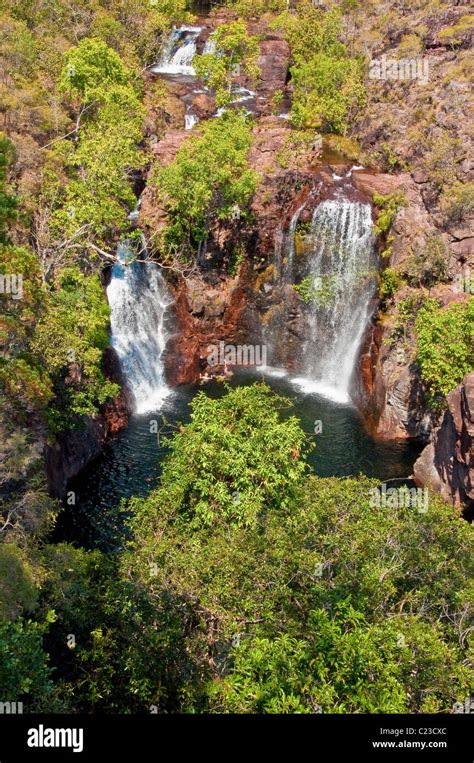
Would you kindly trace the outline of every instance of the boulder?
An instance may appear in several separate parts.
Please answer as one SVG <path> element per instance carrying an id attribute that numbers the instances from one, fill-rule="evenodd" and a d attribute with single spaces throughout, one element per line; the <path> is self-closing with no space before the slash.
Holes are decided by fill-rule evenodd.
<path id="1" fill-rule="evenodd" d="M 466 376 L 458 387 L 447 395 L 447 407 L 440 425 L 433 433 L 432 440 L 424 450 L 414 466 L 414 477 L 418 486 L 430 486 L 435 492 L 440 493 L 444 500 L 452 502 L 457 507 L 465 506 L 470 509 L 474 508 L 474 371 Z"/>

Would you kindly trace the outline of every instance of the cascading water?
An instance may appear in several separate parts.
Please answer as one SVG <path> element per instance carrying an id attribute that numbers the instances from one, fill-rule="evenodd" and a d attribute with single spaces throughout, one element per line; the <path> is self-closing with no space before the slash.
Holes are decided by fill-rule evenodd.
<path id="1" fill-rule="evenodd" d="M 309 315 L 309 334 L 303 354 L 304 360 L 303 366 L 304 378 L 295 380 L 305 391 L 319 392 L 342 402 L 349 401 L 350 388 L 357 355 L 369 315 L 369 307 L 376 288 L 377 259 L 375 249 L 370 205 L 341 199 L 320 202 L 314 213 L 309 238 L 311 250 L 308 263 L 309 274 L 307 278 L 311 297 Z"/>
<path id="2" fill-rule="evenodd" d="M 129 246 L 122 244 L 118 246 L 117 261 L 112 270 L 111 280 L 107 290 L 108 301 L 111 309 L 111 343 L 117 353 L 124 376 L 133 395 L 136 414 L 159 409 L 169 390 L 165 383 L 162 359 L 162 355 L 167 339 L 164 323 L 166 308 L 171 303 L 164 280 L 156 264 L 135 262 L 127 263 L 133 255 Z"/>
<path id="3" fill-rule="evenodd" d="M 295 212 L 291 219 L 289 227 L 287 241 L 287 258 L 286 271 L 291 279 L 293 275 L 293 268 L 295 249 L 295 234 L 300 215 L 307 203 L 303 203 Z"/>
<path id="4" fill-rule="evenodd" d="M 197 39 L 201 31 L 201 27 L 182 26 L 174 29 L 165 45 L 160 63 L 150 68 L 150 71 L 160 74 L 177 74 L 193 76 L 196 74 L 192 64 L 193 59 L 196 53 L 196 45 Z"/>
<path id="5" fill-rule="evenodd" d="M 206 41 L 203 50 L 203 54 L 215 54 L 216 52 L 216 40 L 211 37 L 209 37 Z"/>
<path id="6" fill-rule="evenodd" d="M 185 129 L 187 130 L 191 130 L 194 126 L 196 124 L 199 122 L 199 118 L 195 114 L 190 111 L 185 114 Z"/>

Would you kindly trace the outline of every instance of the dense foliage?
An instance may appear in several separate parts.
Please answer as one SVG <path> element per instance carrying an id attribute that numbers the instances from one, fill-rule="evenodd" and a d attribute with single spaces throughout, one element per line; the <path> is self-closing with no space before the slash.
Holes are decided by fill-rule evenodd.
<path id="1" fill-rule="evenodd" d="M 415 325 L 417 340 L 417 358 L 423 379 L 427 384 L 433 399 L 444 396 L 458 385 L 466 374 L 474 368 L 474 297 L 460 303 L 455 303 L 443 308 L 435 299 L 426 300 L 417 314 Z"/>
<path id="2" fill-rule="evenodd" d="M 48 412 L 49 422 L 54 431 L 78 425 L 74 418 L 96 413 L 99 405 L 119 392 L 118 386 L 106 380 L 102 370 L 102 354 L 108 343 L 109 309 L 97 275 L 85 276 L 76 267 L 59 271 L 54 288 L 46 296 L 48 307 L 46 314 L 38 323 L 31 347 L 55 384 L 55 404 Z"/>
<path id="3" fill-rule="evenodd" d="M 170 250 L 185 254 L 195 251 L 205 239 L 217 220 L 231 220 L 235 215 L 245 217 L 247 206 L 256 189 L 258 177 L 255 171 L 248 166 L 247 157 L 251 144 L 251 129 L 246 119 L 238 113 L 226 112 L 221 116 L 205 123 L 198 134 L 189 138 L 178 151 L 175 160 L 167 167 L 157 168 L 153 180 L 163 201 L 168 214 L 168 224 L 165 234 L 165 246 Z"/>
<path id="4" fill-rule="evenodd" d="M 216 94 L 216 102 L 221 107 L 228 106 L 232 101 L 232 92 L 233 78 L 245 73 L 255 81 L 260 72 L 257 63 L 260 50 L 258 38 L 249 34 L 244 22 L 239 20 L 228 24 L 220 25 L 211 35 L 209 39 L 215 46 L 214 51 L 195 57 L 194 66 L 197 74 Z"/>
<path id="5" fill-rule="evenodd" d="M 293 124 L 298 127 L 311 127 L 328 132 L 345 133 L 351 121 L 365 103 L 365 90 L 363 82 L 363 60 L 358 57 L 351 57 L 349 49 L 340 40 L 342 28 L 342 15 L 338 8 L 331 9 L 326 13 L 307 0 L 298 4 L 296 13 L 286 11 L 274 21 L 275 26 L 282 29 L 291 47 L 294 64 L 291 70 L 294 91 L 291 115 Z"/>
<path id="6" fill-rule="evenodd" d="M 220 399 L 195 398 L 191 422 L 175 435 L 159 487 L 146 498 L 130 501 L 132 540 L 118 556 L 87 552 L 62 545 L 45 547 L 43 561 L 48 573 L 42 585 L 38 614 L 51 622 L 44 644 L 55 670 L 54 701 L 79 710 L 148 712 L 152 705 L 160 711 L 263 712 L 430 712 L 449 711 L 455 701 L 470 695 L 466 637 L 470 614 L 469 568 L 472 556 L 472 528 L 432 495 L 427 512 L 419 512 L 401 499 L 387 508 L 374 508 L 372 498 L 377 482 L 367 479 L 322 479 L 306 476 L 301 451 L 305 437 L 284 401 L 263 386 L 235 389 Z"/>
<path id="7" fill-rule="evenodd" d="M 151 144 L 169 125 L 170 89 L 141 75 L 159 56 L 173 24 L 194 23 L 185 0 L 54 0 L 9 0 L 0 15 L 0 279 L 0 699 L 25 703 L 25 712 L 225 712 L 304 713 L 447 712 L 472 694 L 472 527 L 432 494 L 426 513 L 406 504 L 402 490 L 392 505 L 380 509 L 372 501 L 379 483 L 366 478 L 326 479 L 309 476 L 305 456 L 309 444 L 287 400 L 274 396 L 264 384 L 236 389 L 213 401 L 201 393 L 193 400 L 191 421 L 172 437 L 160 481 L 146 498 L 132 498 L 116 510 L 129 524 L 123 547 L 109 554 L 53 542 L 51 533 L 60 508 L 47 489 L 44 451 L 96 415 L 119 390 L 103 373 L 110 322 L 102 270 L 114 260 L 117 241 L 131 233 L 130 215 L 141 187 L 138 174 L 146 168 L 167 218 L 164 234 L 153 252 L 165 265 L 198 260 L 210 235 L 246 225 L 259 178 L 249 163 L 253 123 L 232 109 L 197 126 L 167 167 L 154 162 Z M 229 108 L 242 75 L 258 80 L 259 39 L 242 20 L 267 19 L 289 42 L 291 57 L 291 128 L 275 159 L 280 168 L 298 165 L 318 131 L 330 133 L 326 143 L 358 162 L 362 149 L 386 171 L 419 168 L 423 199 L 439 206 L 435 227 L 398 267 L 385 267 L 380 278 L 380 299 L 395 305 L 394 334 L 405 349 L 412 331 L 417 367 L 435 409 L 474 365 L 474 300 L 464 296 L 444 307 L 426 291 L 450 279 L 445 240 L 462 243 L 473 208 L 473 182 L 466 182 L 468 155 L 456 124 L 469 68 L 465 33 L 472 29 L 472 17 L 464 16 L 437 33 L 429 15 L 412 29 L 405 2 L 382 10 L 375 0 L 321 4 L 303 0 L 290 9 L 284 0 L 228 0 L 238 17 L 214 31 L 215 52 L 197 56 L 193 64 L 222 107 Z M 416 55 L 440 42 L 449 47 L 449 68 L 441 76 L 454 81 L 441 105 L 428 86 L 408 116 L 401 110 L 408 91 L 382 83 L 383 101 L 365 77 L 368 54 Z M 391 228 L 406 199 L 399 193 L 375 195 L 376 221 L 386 263 L 392 254 Z M 294 287 L 303 300 L 330 306 L 335 293 L 332 275 L 316 286 L 307 277 Z M 285 98 L 282 90 L 267 94 L 277 114 Z M 240 241 L 232 263 L 234 275 L 246 247 Z M 301 189 L 301 178 L 295 170 L 285 190 Z M 359 117 L 366 106 L 366 128 Z M 381 121 L 371 122 L 371 108 Z"/>

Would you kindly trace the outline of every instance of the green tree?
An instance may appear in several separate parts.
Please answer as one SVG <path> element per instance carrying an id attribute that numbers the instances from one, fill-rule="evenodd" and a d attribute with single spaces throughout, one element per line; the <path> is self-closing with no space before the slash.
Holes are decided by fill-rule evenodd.
<path id="1" fill-rule="evenodd" d="M 193 63 L 197 74 L 216 94 L 216 101 L 219 106 L 228 106 L 232 101 L 232 85 L 236 76 L 245 73 L 254 80 L 258 77 L 260 72 L 257 62 L 259 54 L 259 41 L 257 36 L 249 35 L 246 24 L 241 20 L 219 25 L 209 38 L 215 43 L 215 51 L 196 56 Z"/>
<path id="2" fill-rule="evenodd" d="M 232 651 L 232 667 L 227 676 L 210 687 L 211 706 L 214 712 L 263 713 L 311 713 L 319 711 L 334 713 L 404 713 L 422 709 L 429 712 L 442 707 L 449 710 L 445 698 L 451 695 L 453 682 L 461 694 L 468 679 L 468 671 L 463 668 L 456 647 L 446 645 L 437 629 L 428 629 L 415 617 L 395 617 L 381 623 L 371 624 L 346 601 L 335 606 L 334 611 L 320 609 L 309 612 L 307 639 L 297 639 L 282 633 L 273 639 L 259 638 L 245 640 Z M 426 674 L 420 680 L 415 666 L 422 666 Z"/>
<path id="3" fill-rule="evenodd" d="M 261 385 L 230 390 L 223 399 L 215 401 L 199 392 L 192 402 L 191 424 L 176 435 L 171 444 L 172 453 L 164 466 L 161 489 L 153 500 L 185 520 L 190 527 L 208 526 L 225 521 L 255 527 L 262 511 L 269 505 L 276 511 L 290 507 L 293 488 L 305 470 L 304 462 L 299 458 L 305 438 L 294 417 L 281 424 L 278 413 L 289 401 L 272 395 L 268 387 Z"/>
<path id="4" fill-rule="evenodd" d="M 196 712 L 314 712 L 318 704 L 325 712 L 448 712 L 454 702 L 470 693 L 466 641 L 458 638 L 470 619 L 472 591 L 469 572 L 472 554 L 472 528 L 456 516 L 438 497 L 430 496 L 427 512 L 415 509 L 400 490 L 390 508 L 376 508 L 377 481 L 364 478 L 340 480 L 306 477 L 298 455 L 305 437 L 292 417 L 277 423 L 269 392 L 257 387 L 234 390 L 218 401 L 198 399 L 192 421 L 175 436 L 159 487 L 145 499 L 132 499 L 128 504 L 134 536 L 121 558 L 122 576 L 146 591 L 160 609 L 167 594 L 170 608 L 177 607 L 186 624 L 185 649 L 202 679 L 196 683 L 195 675 L 182 685 L 181 709 Z"/>
<path id="5" fill-rule="evenodd" d="M 66 268 L 58 274 L 55 287 L 48 295 L 48 309 L 37 325 L 31 348 L 44 365 L 54 382 L 55 399 L 48 410 L 49 424 L 55 429 L 62 429 L 72 426 L 82 416 L 96 413 L 99 405 L 118 393 L 118 386 L 106 380 L 102 368 L 102 354 L 108 343 L 109 309 L 99 279 L 97 275 L 86 276 L 77 268 Z"/>
<path id="6" fill-rule="evenodd" d="M 360 63 L 354 59 L 341 59 L 319 52 L 308 62 L 292 68 L 292 76 L 294 84 L 294 101 L 291 112 L 292 122 L 299 127 L 311 127 L 337 133 L 345 133 L 354 114 L 354 110 L 363 106 L 365 94 Z"/>
<path id="7" fill-rule="evenodd" d="M 247 156 L 252 141 L 250 128 L 245 118 L 233 112 L 227 112 L 218 118 L 210 120 L 202 126 L 200 134 L 190 137 L 179 150 L 174 161 L 167 167 L 154 169 L 152 183 L 157 187 L 168 214 L 168 224 L 165 234 L 165 243 L 168 249 L 188 254 L 196 250 L 218 221 L 232 219 L 236 211 L 245 219 L 245 209 L 257 188 L 258 176 L 248 165 Z"/>
<path id="8" fill-rule="evenodd" d="M 63 543 L 45 547 L 44 561 L 48 574 L 42 589 L 42 606 L 46 611 L 53 606 L 58 616 L 49 629 L 44 643 L 52 662 L 60 667 L 54 693 L 65 706 L 84 712 L 122 712 L 149 713 L 151 703 L 169 711 L 180 709 L 183 685 L 190 681 L 198 687 L 200 677 L 191 657 L 185 650 L 185 635 L 191 613 L 186 602 L 164 592 L 160 598 L 151 598 L 146 588 L 136 586 L 120 574 L 116 556 L 102 554 L 98 551 L 86 552 Z M 68 646 L 65 634 L 75 634 L 74 646 Z"/>
<path id="9" fill-rule="evenodd" d="M 14 622 L 0 622 L 0 685 L 2 693 L 2 700 L 12 702 L 25 702 L 27 712 L 55 711 L 51 701 L 53 686 L 51 678 L 51 669 L 48 663 L 48 656 L 43 649 L 43 637 L 48 623 L 42 624 L 28 620 L 19 619 Z"/>
<path id="10" fill-rule="evenodd" d="M 365 90 L 363 83 L 363 67 L 361 59 L 350 57 L 348 48 L 338 40 L 342 31 L 342 14 L 338 8 L 332 8 L 326 13 L 309 2 L 299 2 L 296 14 L 286 11 L 275 20 L 274 25 L 278 28 L 282 29 L 290 45 L 294 62 L 291 70 L 294 92 L 291 116 L 293 124 L 298 127 L 309 127 L 337 133 L 345 133 L 351 121 L 366 101 Z"/>
<path id="11" fill-rule="evenodd" d="M 119 55 L 103 41 L 97 38 L 87 38 L 66 53 L 64 64 L 59 83 L 59 89 L 68 94 L 79 97 L 83 106 L 87 105 L 96 100 L 101 100 L 104 94 L 114 86 L 125 85 L 130 82 L 130 77 Z"/>
<path id="12" fill-rule="evenodd" d="M 67 165 L 70 179 L 52 215 L 51 232 L 57 247 L 68 253 L 73 263 L 81 252 L 87 253 L 90 262 L 110 255 L 106 250 L 112 240 L 116 240 L 121 232 L 129 227 L 127 216 L 137 200 L 132 188 L 132 172 L 143 164 L 144 158 L 139 147 L 142 137 L 143 108 L 131 82 L 131 75 L 116 52 L 99 39 L 86 39 L 67 53 L 60 81 L 60 89 L 68 93 L 75 103 L 77 117 L 75 134 L 77 139 L 75 149 L 67 155 Z"/>
<path id="13" fill-rule="evenodd" d="M 457 386 L 466 374 L 474 370 L 474 297 L 460 303 L 455 303 L 443 308 L 433 299 L 426 300 L 418 312 L 415 324 L 417 343 L 417 357 L 423 381 L 427 384 L 432 402 L 439 403 L 439 398 L 445 395 Z"/>

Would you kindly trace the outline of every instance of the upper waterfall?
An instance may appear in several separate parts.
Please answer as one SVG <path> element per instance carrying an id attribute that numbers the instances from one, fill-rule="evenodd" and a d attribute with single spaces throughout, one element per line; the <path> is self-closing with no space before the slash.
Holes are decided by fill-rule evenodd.
<path id="1" fill-rule="evenodd" d="M 133 394 L 136 413 L 142 413 L 159 408 L 169 391 L 165 383 L 162 356 L 167 338 L 164 323 L 166 308 L 171 302 L 164 280 L 156 264 L 132 262 L 127 264 L 132 254 L 128 244 L 119 244 L 117 262 L 113 267 L 111 280 L 107 290 L 108 301 L 111 309 L 111 343 L 117 353 L 123 373 Z"/>
<path id="2" fill-rule="evenodd" d="M 150 68 L 151 72 L 165 74 L 179 74 L 192 76 L 196 73 L 191 63 L 196 53 L 196 42 L 202 27 L 182 26 L 178 28 L 174 27 L 164 47 L 161 60 L 158 64 Z"/>
<path id="3" fill-rule="evenodd" d="M 370 204 L 336 199 L 321 202 L 315 209 L 309 234 L 308 276 L 311 295 L 309 315 L 309 333 L 303 352 L 303 365 L 304 379 L 295 380 L 307 391 L 316 391 L 341 401 L 349 401 L 352 378 L 359 348 L 369 316 L 369 307 L 376 288 L 377 257 L 375 251 Z"/>

